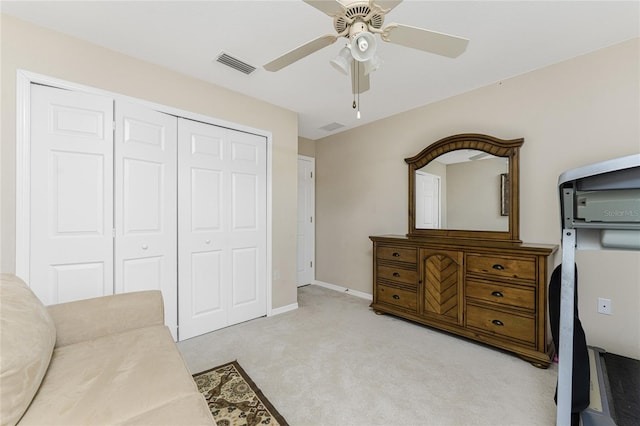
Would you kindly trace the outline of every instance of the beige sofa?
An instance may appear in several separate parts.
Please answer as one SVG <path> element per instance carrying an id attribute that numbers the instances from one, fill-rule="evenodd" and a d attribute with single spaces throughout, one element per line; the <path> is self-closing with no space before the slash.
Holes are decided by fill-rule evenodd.
<path id="1" fill-rule="evenodd" d="M 67 303 L 45 307 L 22 281 L 13 276 L 2 275 L 0 289 L 0 424 L 5 425 L 171 425 L 216 425 L 204 399 L 198 391 L 164 321 L 162 295 L 157 291 L 137 292 Z"/>

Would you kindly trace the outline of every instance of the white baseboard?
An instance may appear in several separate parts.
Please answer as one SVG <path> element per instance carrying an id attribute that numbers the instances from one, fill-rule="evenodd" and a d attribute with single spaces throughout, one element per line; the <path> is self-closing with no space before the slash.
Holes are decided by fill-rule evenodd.
<path id="1" fill-rule="evenodd" d="M 298 309 L 298 304 L 297 302 L 292 304 L 277 308 L 273 308 L 269 316 L 273 316 L 281 314 Z"/>
<path id="2" fill-rule="evenodd" d="M 370 294 L 347 288 L 339 286 L 334 284 L 328 283 L 322 281 L 314 280 L 312 284 L 327 288 L 335 291 L 342 292 L 348 294 L 365 299 L 372 302 L 373 298 L 371 294 Z"/>

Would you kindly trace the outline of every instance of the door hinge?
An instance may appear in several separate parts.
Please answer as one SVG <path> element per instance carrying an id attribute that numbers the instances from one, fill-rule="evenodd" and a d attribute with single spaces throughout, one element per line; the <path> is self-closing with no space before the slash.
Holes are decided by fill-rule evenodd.
<path id="1" fill-rule="evenodd" d="M 311 260 L 310 262 L 310 266 L 312 269 L 313 265 L 313 263 Z"/>
<path id="2" fill-rule="evenodd" d="M 313 223 L 313 217 L 310 217 L 310 223 Z"/>
<path id="3" fill-rule="evenodd" d="M 313 178 L 313 172 L 310 172 L 310 178 Z"/>

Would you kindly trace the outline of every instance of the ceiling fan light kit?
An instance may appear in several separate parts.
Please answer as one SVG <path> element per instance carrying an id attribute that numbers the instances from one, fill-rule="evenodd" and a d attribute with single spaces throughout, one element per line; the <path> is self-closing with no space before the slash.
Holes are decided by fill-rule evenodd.
<path id="1" fill-rule="evenodd" d="M 264 65 L 265 70 L 275 72 L 333 43 L 340 37 L 345 37 L 350 41 L 330 63 L 340 72 L 347 75 L 350 66 L 353 93 L 358 95 L 369 89 L 369 74 L 379 68 L 381 64 L 380 58 L 376 56 L 377 42 L 375 35 L 379 34 L 382 41 L 452 58 L 457 57 L 465 51 L 469 40 L 464 38 L 425 29 L 393 23 L 382 28 L 385 16 L 403 0 L 303 0 L 304 2 L 334 19 L 336 34 L 321 36 L 292 50 Z M 359 105 L 357 117 L 360 118 Z M 356 62 L 362 66 L 353 66 Z"/>
<path id="2" fill-rule="evenodd" d="M 364 63 L 364 74 L 367 75 L 379 69 L 382 64 L 382 62 L 378 55 L 374 56 L 369 60 Z"/>
<path id="3" fill-rule="evenodd" d="M 374 35 L 368 32 L 364 31 L 357 34 L 352 38 L 351 45 L 351 53 L 354 59 L 360 62 L 365 62 L 371 59 L 375 55 L 377 44 Z"/>
<path id="4" fill-rule="evenodd" d="M 341 49 L 339 53 L 335 58 L 330 61 L 331 65 L 337 70 L 347 76 L 349 73 L 350 62 L 352 57 L 351 50 L 351 45 L 347 45 Z"/>

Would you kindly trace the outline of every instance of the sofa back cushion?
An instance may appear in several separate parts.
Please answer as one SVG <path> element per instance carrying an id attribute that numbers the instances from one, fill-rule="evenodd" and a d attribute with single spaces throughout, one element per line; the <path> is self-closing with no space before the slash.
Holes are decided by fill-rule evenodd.
<path id="1" fill-rule="evenodd" d="M 21 280 L 14 276 L 2 274 L 0 279 L 0 418 L 3 425 L 15 425 L 27 409 L 38 389 L 48 367 L 56 340 L 56 333 L 54 323 L 46 308 L 27 286 Z"/>

